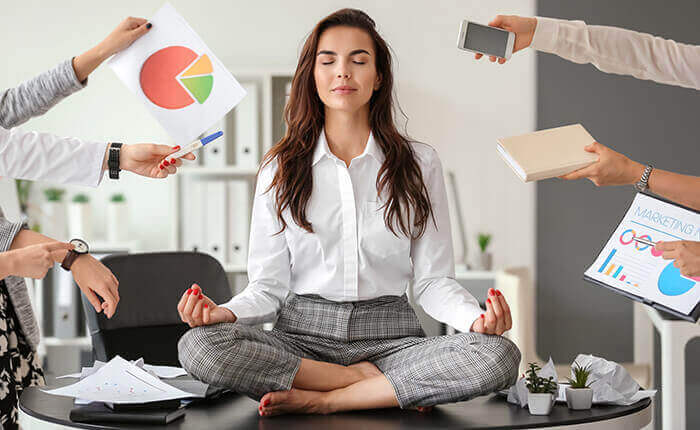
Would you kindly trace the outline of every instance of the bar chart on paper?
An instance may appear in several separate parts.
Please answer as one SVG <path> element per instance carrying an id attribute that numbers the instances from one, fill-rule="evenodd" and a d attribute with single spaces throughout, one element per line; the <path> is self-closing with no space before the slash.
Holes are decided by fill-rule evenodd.
<path id="1" fill-rule="evenodd" d="M 672 260 L 664 260 L 661 253 L 652 246 L 635 240 L 640 239 L 650 242 L 689 240 L 700 240 L 700 215 L 643 194 L 639 194 L 597 258 L 585 273 L 587 277 L 634 295 L 665 306 L 686 314 L 692 311 L 700 298 L 699 278 L 691 278 L 683 276 Z"/>

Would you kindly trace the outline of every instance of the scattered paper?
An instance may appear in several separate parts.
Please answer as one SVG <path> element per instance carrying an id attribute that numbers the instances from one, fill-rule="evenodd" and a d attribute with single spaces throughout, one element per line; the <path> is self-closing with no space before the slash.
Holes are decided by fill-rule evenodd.
<path id="1" fill-rule="evenodd" d="M 154 365 L 145 364 L 143 358 L 138 358 L 140 359 L 130 362 L 133 364 L 162 379 L 169 379 L 187 375 L 187 373 L 183 368 L 170 366 Z M 83 367 L 80 373 L 69 374 L 57 377 L 56 379 L 71 378 L 84 378 L 93 374 L 107 363 L 98 360 L 97 359 L 92 367 Z"/>
<path id="2" fill-rule="evenodd" d="M 641 390 L 638 384 L 621 365 L 615 362 L 591 355 L 580 354 L 575 358 L 575 363 L 582 367 L 589 366 L 591 373 L 589 377 L 590 386 L 593 390 L 593 404 L 629 405 L 633 404 L 643 399 L 653 397 L 657 390 Z"/>
<path id="3" fill-rule="evenodd" d="M 117 356 L 88 376 L 73 384 L 53 390 L 43 390 L 50 394 L 77 398 L 83 401 L 95 401 L 119 404 L 130 403 L 143 403 L 192 397 L 195 395 L 176 388 L 163 382 L 143 369 L 122 358 Z"/>
<path id="4" fill-rule="evenodd" d="M 527 382 L 525 377 L 522 377 L 510 388 L 507 399 L 509 403 L 519 404 L 522 408 L 526 406 L 528 401 L 528 393 L 529 391 L 526 386 Z M 554 381 L 558 383 L 558 378 L 553 361 L 550 356 L 549 361 L 537 373 L 538 376 L 546 378 L 552 377 Z"/>

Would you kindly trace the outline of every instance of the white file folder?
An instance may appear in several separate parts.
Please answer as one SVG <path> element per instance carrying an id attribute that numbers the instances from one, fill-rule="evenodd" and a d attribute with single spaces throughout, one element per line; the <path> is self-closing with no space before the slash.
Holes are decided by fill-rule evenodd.
<path id="1" fill-rule="evenodd" d="M 206 183 L 194 178 L 186 177 L 182 184 L 183 192 L 182 214 L 183 218 L 182 223 L 182 246 L 184 251 L 207 252 L 205 245 L 205 225 L 204 212 L 206 208 Z"/>
<path id="2" fill-rule="evenodd" d="M 250 203 L 251 195 L 249 182 L 245 180 L 233 180 L 228 183 L 228 193 L 229 211 L 228 215 L 229 231 L 229 263 L 236 265 L 247 265 L 249 232 L 251 209 Z"/>
<path id="3" fill-rule="evenodd" d="M 239 167 L 256 168 L 259 162 L 259 147 L 260 143 L 259 132 L 260 127 L 259 114 L 259 104 L 258 85 L 254 82 L 245 82 L 241 84 L 247 93 L 247 95 L 233 111 L 234 123 L 234 129 L 235 165 Z"/>
<path id="4" fill-rule="evenodd" d="M 204 251 L 219 260 L 221 264 L 225 264 L 226 260 L 226 249 L 227 237 L 226 230 L 227 206 L 226 183 L 219 180 L 206 181 L 206 204 L 204 208 L 205 231 L 206 243 Z"/>

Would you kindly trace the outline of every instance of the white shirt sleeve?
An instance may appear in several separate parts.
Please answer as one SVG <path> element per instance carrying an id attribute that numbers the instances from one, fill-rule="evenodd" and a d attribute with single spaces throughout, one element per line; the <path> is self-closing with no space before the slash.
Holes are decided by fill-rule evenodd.
<path id="1" fill-rule="evenodd" d="M 447 198 L 442 167 L 436 152 L 431 147 L 423 176 L 431 201 L 435 222 L 430 217 L 424 234 L 418 239 L 412 241 L 411 249 L 414 277 L 411 287 L 414 299 L 432 317 L 463 332 L 470 331 L 472 323 L 484 312 L 475 298 L 455 280 L 453 251 Z"/>
<path id="2" fill-rule="evenodd" d="M 266 192 L 273 178 L 274 168 L 271 163 L 261 171 L 258 178 L 253 206 L 250 238 L 249 242 L 248 271 L 249 283 L 245 290 L 234 297 L 228 302 L 221 305 L 234 313 L 239 323 L 252 325 L 274 320 L 284 303 L 289 292 L 290 279 L 291 275 L 289 250 L 284 232 L 277 234 L 283 229 L 275 213 L 274 190 Z"/>
<path id="3" fill-rule="evenodd" d="M 86 142 L 75 138 L 61 137 L 46 133 L 28 132 L 15 128 L 8 130 L 0 127 L 0 175 L 18 179 L 24 179 L 40 181 L 47 181 L 63 184 L 74 184 L 95 187 L 100 183 L 104 173 L 102 167 L 107 146 L 107 142 Z"/>
<path id="4" fill-rule="evenodd" d="M 680 86 L 700 90 L 700 46 L 685 44 L 643 33 L 614 27 L 589 25 L 582 21 L 574 21 L 537 17 L 537 24 L 531 47 L 539 51 L 555 54 L 570 61 L 581 64 L 590 63 L 602 71 L 610 73 L 633 76 L 640 79 L 652 80 L 660 83 Z"/>

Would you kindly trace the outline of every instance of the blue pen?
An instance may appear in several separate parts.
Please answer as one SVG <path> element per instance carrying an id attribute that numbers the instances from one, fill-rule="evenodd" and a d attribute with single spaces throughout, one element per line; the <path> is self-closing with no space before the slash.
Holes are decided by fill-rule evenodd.
<path id="1" fill-rule="evenodd" d="M 181 157 L 200 148 L 204 146 L 223 135 L 223 131 L 219 131 L 212 134 L 201 139 L 191 143 L 185 146 L 175 153 L 167 156 L 169 158 L 175 159 Z"/>

